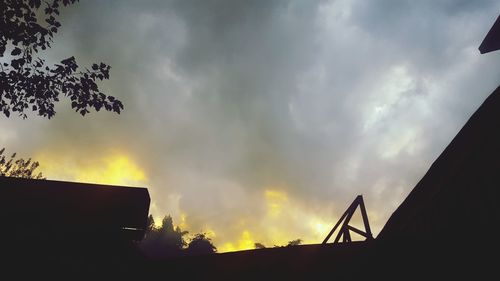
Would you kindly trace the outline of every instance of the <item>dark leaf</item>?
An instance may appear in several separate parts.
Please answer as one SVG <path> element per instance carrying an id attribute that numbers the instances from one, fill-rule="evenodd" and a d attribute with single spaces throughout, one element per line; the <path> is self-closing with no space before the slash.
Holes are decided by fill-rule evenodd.
<path id="1" fill-rule="evenodd" d="M 12 56 L 16 56 L 20 54 L 21 54 L 22 50 L 20 48 L 16 47 L 15 47 L 13 51 L 11 53 Z"/>
<path id="2" fill-rule="evenodd" d="M 23 58 L 19 58 L 21 59 L 16 59 L 12 60 L 11 65 L 14 69 L 19 69 L 24 65 L 25 61 Z"/>
<path id="3" fill-rule="evenodd" d="M 72 57 L 62 60 L 61 63 L 68 66 L 68 65 L 73 64 L 75 63 L 75 59 L 73 55 Z"/>

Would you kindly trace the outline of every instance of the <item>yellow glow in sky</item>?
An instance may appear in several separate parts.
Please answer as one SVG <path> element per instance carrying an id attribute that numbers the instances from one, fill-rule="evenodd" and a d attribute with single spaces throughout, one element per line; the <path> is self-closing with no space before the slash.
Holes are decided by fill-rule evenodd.
<path id="1" fill-rule="evenodd" d="M 178 225 L 181 229 L 185 230 L 189 228 L 188 224 L 187 223 L 187 215 L 183 213 L 180 216 L 180 221 Z"/>
<path id="2" fill-rule="evenodd" d="M 189 216 L 194 214 L 189 214 L 179 209 L 179 214 L 174 220 L 174 225 L 188 231 L 190 235 L 200 232 L 204 233 L 212 239 L 219 253 L 226 252 L 254 249 L 256 242 L 261 243 L 269 247 L 286 245 L 289 241 L 301 238 L 305 244 L 322 242 L 337 219 L 339 214 L 333 214 L 329 208 L 319 210 L 310 208 L 288 194 L 285 188 L 272 186 L 264 189 L 259 195 L 256 204 L 262 204 L 262 211 L 259 215 L 254 213 L 249 217 L 233 218 L 238 222 L 237 227 L 220 226 L 210 221 L 204 222 L 202 229 L 191 229 L 198 226 L 190 225 Z M 134 186 L 148 186 L 146 173 L 128 154 L 115 152 L 98 157 L 64 154 L 56 155 L 40 153 L 33 158 L 41 162 L 40 171 L 49 179 L 55 179 L 103 184 Z M 163 217 L 169 213 L 154 213 L 155 227 L 161 227 Z"/>
<path id="3" fill-rule="evenodd" d="M 115 155 L 101 160 L 102 164 L 100 168 L 89 167 L 82 169 L 77 173 L 76 180 L 84 182 L 92 182 L 108 184 L 117 184 L 126 185 L 131 182 L 142 182 L 146 180 L 145 173 L 124 155 Z"/>
<path id="4" fill-rule="evenodd" d="M 266 190 L 265 193 L 265 197 L 267 205 L 268 211 L 268 215 L 272 217 L 276 217 L 280 215 L 283 209 L 284 203 L 285 205 L 288 201 L 288 197 L 286 193 L 280 191 L 274 190 Z"/>
<path id="5" fill-rule="evenodd" d="M 254 246 L 255 242 L 251 234 L 248 230 L 244 230 L 236 243 L 227 242 L 220 246 L 218 249 L 219 252 L 226 252 L 237 251 L 241 250 L 254 249 Z"/>
<path id="6" fill-rule="evenodd" d="M 326 236 L 329 232 L 333 226 L 334 225 L 328 224 L 316 218 L 314 218 L 310 220 L 310 225 L 313 230 L 314 230 L 314 234 L 319 237 Z"/>
<path id="7" fill-rule="evenodd" d="M 265 207 L 265 211 L 262 217 L 254 218 L 248 218 L 244 220 L 239 231 L 231 238 L 222 241 L 215 239 L 218 252 L 227 252 L 254 249 L 256 242 L 261 243 L 268 247 L 287 245 L 288 242 L 296 239 L 300 239 L 305 243 L 321 243 L 328 233 L 335 222 L 336 217 L 332 215 L 331 220 L 326 220 L 316 214 L 295 200 L 286 193 L 283 188 L 269 187 L 264 190 L 262 194 L 262 201 Z M 216 231 L 223 233 L 223 228 Z M 327 213 L 324 217 L 328 217 Z"/>
<path id="8" fill-rule="evenodd" d="M 56 179 L 81 182 L 103 184 L 134 186 L 143 186 L 147 183 L 147 178 L 145 173 L 127 154 L 115 153 L 98 158 L 65 155 L 49 156 L 43 153 L 35 157 L 40 163 L 40 171 L 49 179 Z"/>

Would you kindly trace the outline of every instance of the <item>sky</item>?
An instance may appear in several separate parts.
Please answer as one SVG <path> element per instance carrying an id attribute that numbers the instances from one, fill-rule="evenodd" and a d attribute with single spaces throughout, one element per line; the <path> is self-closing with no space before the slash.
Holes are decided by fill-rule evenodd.
<path id="1" fill-rule="evenodd" d="M 110 80 L 99 84 L 103 91 L 122 100 L 125 108 L 121 115 L 108 112 L 92 113 L 84 117 L 72 111 L 66 99 L 56 106 L 56 115 L 51 121 L 31 114 L 26 121 L 16 116 L 0 118 L 0 146 L 25 158 L 31 157 L 40 162 L 40 170 L 49 179 L 148 187 L 152 201 L 150 211 L 158 222 L 165 215 L 172 215 L 175 224 L 193 233 L 206 232 L 221 252 L 253 248 L 256 241 L 267 246 L 282 245 L 299 237 L 306 243 L 320 243 L 355 197 L 362 194 L 375 237 L 388 219 L 471 115 L 500 82 L 500 52 L 479 55 L 478 47 L 500 12 L 500 2 L 491 0 L 450 0 L 398 1 L 394 0 L 272 1 L 191 0 L 167 1 L 82 1 L 61 12 L 62 26 L 51 49 L 41 55 L 54 63 L 73 55 L 81 66 L 101 61 L 111 65 Z M 354 225 L 359 224 L 359 217 L 354 217 Z"/>

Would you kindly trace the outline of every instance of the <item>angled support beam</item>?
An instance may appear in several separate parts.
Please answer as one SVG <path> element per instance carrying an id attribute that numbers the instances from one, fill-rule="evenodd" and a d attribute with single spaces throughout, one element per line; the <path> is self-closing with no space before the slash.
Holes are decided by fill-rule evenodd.
<path id="1" fill-rule="evenodd" d="M 367 235 L 365 237 L 368 239 L 373 239 L 373 237 L 369 223 L 369 222 L 365 206 L 364 201 L 361 195 L 359 195 L 359 203 L 360 209 L 362 216 L 363 222 L 366 232 Z"/>
<path id="2" fill-rule="evenodd" d="M 358 195 L 355 199 L 347 209 L 333 228 L 328 234 L 322 243 L 322 244 L 326 244 L 338 227 L 339 229 L 338 233 L 334 240 L 333 244 L 339 243 L 341 237 L 343 243 L 350 242 L 352 241 L 350 231 L 352 231 L 364 237 L 368 240 L 374 239 L 370 228 L 367 214 L 362 195 Z M 365 230 L 365 232 L 349 225 L 349 223 L 356 210 L 359 205 L 362 217 Z"/>
<path id="3" fill-rule="evenodd" d="M 366 238 L 368 238 L 369 235 L 367 233 L 360 230 L 352 226 L 348 225 L 347 227 L 349 230 L 354 232 Z"/>
<path id="4" fill-rule="evenodd" d="M 347 236 L 350 238 L 349 230 L 347 228 L 348 224 L 350 221 L 359 203 L 358 201 L 359 195 L 353 202 L 349 208 L 348 209 L 349 212 L 345 219 L 339 232 L 337 236 L 334 241 L 334 244 L 338 243 L 339 239 L 340 241 L 341 236 L 344 236 L 344 238 Z M 346 242 L 348 241 L 343 241 Z"/>
<path id="5" fill-rule="evenodd" d="M 338 227 L 346 217 L 349 213 L 350 211 L 353 207 L 355 203 L 355 200 L 344 213 L 339 220 L 332 229 L 326 237 L 322 243 L 322 244 L 326 244 L 327 242 L 333 234 Z"/>

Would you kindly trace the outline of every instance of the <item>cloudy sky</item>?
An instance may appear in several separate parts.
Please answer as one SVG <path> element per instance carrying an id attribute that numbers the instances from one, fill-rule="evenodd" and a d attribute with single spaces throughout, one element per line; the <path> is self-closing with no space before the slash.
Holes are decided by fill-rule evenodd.
<path id="1" fill-rule="evenodd" d="M 0 117 L 0 146 L 23 157 L 32 157 L 41 162 L 41 171 L 50 179 L 80 181 L 148 187 L 152 198 L 151 213 L 157 218 L 170 213 L 175 223 L 192 232 L 207 232 L 221 251 L 252 248 L 255 241 L 272 247 L 300 237 L 307 243 L 319 243 L 358 193 L 364 196 L 374 234 L 378 233 L 391 214 L 479 105 L 500 83 L 500 52 L 480 55 L 477 48 L 500 12 L 500 1 L 441 0 L 437 1 L 356 0 L 308 1 L 206 1 L 82 1 L 62 12 L 62 27 L 51 50 L 43 55 L 54 62 L 74 55 L 81 66 L 100 60 L 111 65 L 111 79 L 100 84 L 105 93 L 120 98 L 126 107 L 121 115 L 101 111 L 82 117 L 71 110 L 67 101 L 58 104 L 56 117 L 49 121 L 32 115 L 28 120 Z"/>

